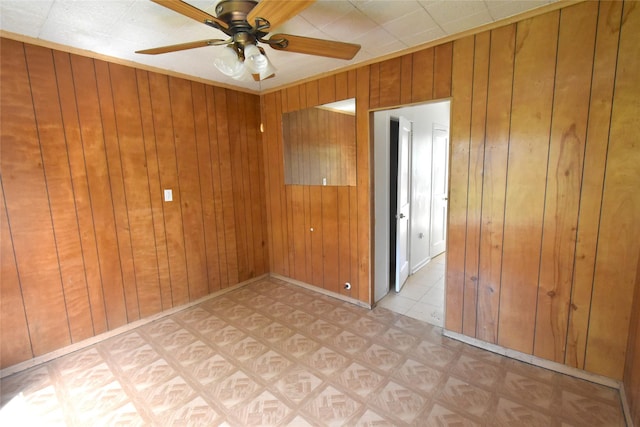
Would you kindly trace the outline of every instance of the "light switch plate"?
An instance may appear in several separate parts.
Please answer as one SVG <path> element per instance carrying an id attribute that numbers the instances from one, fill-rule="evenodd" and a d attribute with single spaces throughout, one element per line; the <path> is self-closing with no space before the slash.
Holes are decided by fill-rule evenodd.
<path id="1" fill-rule="evenodd" d="M 172 195 L 172 190 L 170 189 L 164 189 L 164 200 L 165 202 L 169 202 L 173 200 Z"/>

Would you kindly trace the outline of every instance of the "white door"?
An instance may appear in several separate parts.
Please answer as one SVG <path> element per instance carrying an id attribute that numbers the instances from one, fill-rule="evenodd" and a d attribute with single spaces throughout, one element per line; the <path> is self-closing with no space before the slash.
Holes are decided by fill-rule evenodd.
<path id="1" fill-rule="evenodd" d="M 434 125 L 432 142 L 432 199 L 431 204 L 432 208 L 431 217 L 430 256 L 432 258 L 445 251 L 446 245 L 446 227 L 448 200 L 447 175 L 448 161 L 448 128 L 440 125 Z"/>
<path id="2" fill-rule="evenodd" d="M 409 227 L 411 175 L 410 170 L 411 134 L 411 122 L 400 116 L 399 121 L 398 154 L 398 172 L 396 214 L 396 261 L 395 284 L 396 292 L 399 292 L 407 279 L 409 274 Z"/>

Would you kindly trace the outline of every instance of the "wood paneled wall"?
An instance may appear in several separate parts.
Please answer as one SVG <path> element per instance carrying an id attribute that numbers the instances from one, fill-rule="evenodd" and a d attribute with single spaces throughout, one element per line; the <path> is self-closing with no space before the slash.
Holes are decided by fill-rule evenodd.
<path id="1" fill-rule="evenodd" d="M 640 148 L 638 144 L 640 90 L 636 79 L 640 72 L 640 10 L 635 2 L 585 2 L 454 42 L 450 213 L 447 264 L 447 329 L 530 354 L 613 378 L 622 379 L 640 242 Z"/>
<path id="2" fill-rule="evenodd" d="M 371 204 L 371 150 L 369 138 L 369 110 L 450 96 L 451 84 L 452 43 L 412 54 L 341 73 L 275 92 L 263 96 L 263 121 L 265 125 L 265 170 L 267 186 L 267 214 L 271 271 L 310 284 L 357 299 L 368 304 L 373 301 L 372 289 Z M 281 124 L 282 114 L 356 96 L 356 186 L 284 185 L 283 149 Z M 352 284 L 351 290 L 345 290 L 343 286 L 346 281 Z"/>
<path id="3" fill-rule="evenodd" d="M 326 185 L 334 186 L 341 185 L 356 185 L 356 130 L 355 115 L 347 113 L 342 113 L 321 108 L 309 108 L 283 113 L 283 142 L 285 177 L 285 182 L 289 184 L 308 185 L 323 185 L 323 178 Z"/>
<path id="4" fill-rule="evenodd" d="M 450 193 L 446 287 L 446 329 L 616 379 L 622 379 L 640 242 L 640 156 L 639 141 L 640 10 L 636 2 L 607 1 L 580 3 L 448 43 L 263 96 L 263 119 L 268 127 L 265 137 L 268 231 L 272 271 L 343 293 L 335 279 L 335 269 L 356 284 L 350 295 L 365 302 L 372 302 L 372 184 L 368 110 L 451 97 Z M 283 185 L 282 138 L 278 129 L 281 113 L 347 97 L 346 91 L 357 97 L 357 187 L 353 189 Z M 337 220 L 339 252 L 331 244 L 334 240 Z M 341 239 L 350 231 L 349 244 Z"/>
<path id="5" fill-rule="evenodd" d="M 7 367 L 204 296 L 208 294 L 268 272 L 259 100 L 256 96 L 2 39 L 1 76 L 1 246 L 1 367 Z M 163 202 L 163 189 L 173 189 L 173 202 Z"/>

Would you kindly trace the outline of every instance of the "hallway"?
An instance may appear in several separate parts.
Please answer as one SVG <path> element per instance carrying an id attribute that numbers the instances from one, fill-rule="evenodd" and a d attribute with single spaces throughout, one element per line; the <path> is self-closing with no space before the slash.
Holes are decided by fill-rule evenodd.
<path id="1" fill-rule="evenodd" d="M 444 288 L 445 252 L 434 258 L 417 272 L 408 278 L 400 293 L 391 290 L 383 299 L 378 302 L 378 306 L 383 307 L 398 313 L 438 326 L 443 327 L 444 317 Z"/>

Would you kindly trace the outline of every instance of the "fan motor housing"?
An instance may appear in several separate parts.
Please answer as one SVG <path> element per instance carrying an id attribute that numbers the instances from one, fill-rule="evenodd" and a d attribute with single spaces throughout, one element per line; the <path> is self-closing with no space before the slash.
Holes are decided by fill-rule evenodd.
<path id="1" fill-rule="evenodd" d="M 257 1 L 251 0 L 222 0 L 216 7 L 216 11 L 217 17 L 229 25 L 230 28 L 249 25 L 246 20 L 248 13 L 257 5 Z"/>

